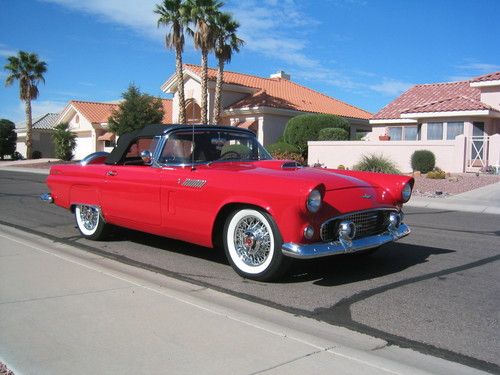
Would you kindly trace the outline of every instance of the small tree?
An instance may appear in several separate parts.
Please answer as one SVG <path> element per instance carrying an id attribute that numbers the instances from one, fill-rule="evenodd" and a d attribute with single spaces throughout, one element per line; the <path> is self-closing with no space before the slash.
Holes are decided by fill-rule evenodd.
<path id="1" fill-rule="evenodd" d="M 118 110 L 114 111 L 108 121 L 110 130 L 119 135 L 139 129 L 141 129 L 150 124 L 161 123 L 163 118 L 164 113 L 161 99 L 153 97 L 147 94 L 142 93 L 135 85 L 131 84 L 126 91 L 122 95 L 124 101 L 119 104 Z"/>
<path id="2" fill-rule="evenodd" d="M 5 155 L 11 155 L 15 152 L 16 148 L 17 134 L 15 131 L 15 125 L 12 121 L 5 119 L 0 119 L 0 157 L 3 161 Z"/>
<path id="3" fill-rule="evenodd" d="M 73 152 L 76 146 L 76 135 L 70 131 L 68 123 L 61 123 L 55 126 L 55 131 L 53 135 L 53 140 L 55 148 L 55 154 L 58 159 L 69 161 L 74 157 Z"/>
<path id="4" fill-rule="evenodd" d="M 294 117 L 288 121 L 284 133 L 284 138 L 285 142 L 296 146 L 302 154 L 302 155 L 307 156 L 307 141 L 316 141 L 318 138 L 320 130 L 326 128 L 340 128 L 349 131 L 350 126 L 348 121 L 340 116 L 325 114 L 306 114 Z"/>

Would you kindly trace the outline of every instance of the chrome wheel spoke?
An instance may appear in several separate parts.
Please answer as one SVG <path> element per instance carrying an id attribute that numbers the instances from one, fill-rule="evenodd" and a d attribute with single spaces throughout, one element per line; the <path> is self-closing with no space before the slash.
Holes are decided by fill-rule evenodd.
<path id="1" fill-rule="evenodd" d="M 238 255 L 245 264 L 252 266 L 258 266 L 264 263 L 268 258 L 271 248 L 271 239 L 270 234 L 265 224 L 255 216 L 246 216 L 237 223 L 234 234 L 234 244 Z"/>
<path id="2" fill-rule="evenodd" d="M 81 206 L 80 211 L 80 217 L 83 225 L 87 230 L 91 230 L 95 228 L 97 226 L 98 222 L 99 214 L 97 209 L 93 207 L 87 206 Z"/>

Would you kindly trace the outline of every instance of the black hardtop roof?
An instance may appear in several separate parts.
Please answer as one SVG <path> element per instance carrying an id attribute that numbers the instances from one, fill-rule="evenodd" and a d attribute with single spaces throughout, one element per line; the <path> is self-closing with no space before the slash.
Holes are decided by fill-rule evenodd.
<path id="1" fill-rule="evenodd" d="M 120 163 L 131 142 L 139 138 L 146 138 L 158 136 L 179 130 L 186 130 L 191 131 L 194 127 L 194 131 L 206 130 L 221 131 L 236 131 L 254 135 L 253 131 L 230 126 L 208 125 L 189 125 L 175 124 L 171 125 L 155 124 L 148 125 L 141 129 L 126 133 L 119 137 L 117 144 L 110 154 L 106 158 L 105 164 L 115 165 Z"/>

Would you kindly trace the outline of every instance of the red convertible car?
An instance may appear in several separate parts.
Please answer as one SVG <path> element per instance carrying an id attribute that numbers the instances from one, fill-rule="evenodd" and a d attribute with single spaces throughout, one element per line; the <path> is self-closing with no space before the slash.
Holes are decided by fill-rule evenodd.
<path id="1" fill-rule="evenodd" d="M 244 277 L 259 280 L 276 279 L 284 273 L 293 258 L 312 258 L 371 250 L 408 235 L 411 230 L 403 222 L 402 205 L 410 199 L 414 182 L 411 177 L 376 173 L 303 167 L 292 161 L 274 160 L 259 143 L 252 131 L 231 127 L 214 126 L 150 125 L 141 130 L 122 135 L 111 153 L 98 152 L 90 155 L 78 164 L 52 166 L 47 182 L 50 192 L 41 196 L 42 200 L 59 205 L 74 212 L 79 230 L 84 237 L 93 240 L 104 239 L 112 224 L 210 247 L 223 246 L 229 262 L 236 272 Z"/>

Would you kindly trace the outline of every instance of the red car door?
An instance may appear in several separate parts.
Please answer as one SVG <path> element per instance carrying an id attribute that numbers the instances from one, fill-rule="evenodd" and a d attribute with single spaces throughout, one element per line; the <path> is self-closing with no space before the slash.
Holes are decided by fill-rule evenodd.
<path id="1" fill-rule="evenodd" d="M 101 200 L 105 216 L 112 221 L 137 223 L 139 225 L 142 223 L 155 226 L 161 226 L 161 212 L 162 208 L 161 195 L 161 179 L 162 169 L 150 166 L 126 165 L 112 166 L 110 165 L 106 172 L 105 181 L 102 191 Z"/>

